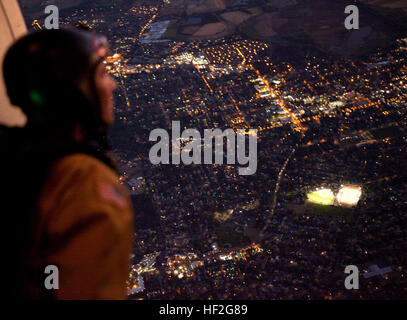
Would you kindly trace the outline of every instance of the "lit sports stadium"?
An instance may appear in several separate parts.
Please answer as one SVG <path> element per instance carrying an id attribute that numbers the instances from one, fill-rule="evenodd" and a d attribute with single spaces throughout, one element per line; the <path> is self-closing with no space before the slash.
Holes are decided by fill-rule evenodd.
<path id="1" fill-rule="evenodd" d="M 361 196 L 362 190 L 361 192 L 361 187 L 357 186 L 343 186 L 339 191 L 337 194 L 336 199 L 338 204 L 342 206 L 352 207 L 356 205 L 357 205 L 358 202 Z"/>
<path id="2" fill-rule="evenodd" d="M 311 192 L 307 194 L 307 197 L 310 202 L 321 205 L 337 205 L 345 207 L 351 207 L 356 206 L 361 196 L 362 190 L 361 192 L 361 187 L 352 185 L 346 185 L 341 187 L 336 196 L 335 196 L 332 190 L 328 188 L 318 188 Z"/>

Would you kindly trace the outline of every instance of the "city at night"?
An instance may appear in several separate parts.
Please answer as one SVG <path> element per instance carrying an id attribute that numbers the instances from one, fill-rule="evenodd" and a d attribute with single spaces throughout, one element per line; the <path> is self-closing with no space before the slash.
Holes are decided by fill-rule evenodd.
<path id="1" fill-rule="evenodd" d="M 78 167 L 82 160 L 78 158 L 71 177 L 63 173 L 68 157 L 81 157 L 75 152 L 67 152 L 57 160 L 63 162 L 43 180 L 36 205 L 41 211 L 37 231 L 39 257 L 49 257 L 32 264 L 33 269 L 52 264 L 59 267 L 61 298 L 99 297 L 93 290 L 99 283 L 90 279 L 90 289 L 63 291 L 64 271 L 75 267 L 69 260 L 101 256 L 123 262 L 120 253 L 109 253 L 97 236 L 87 236 L 83 246 L 79 244 L 80 236 L 69 241 L 68 235 L 99 219 L 91 214 L 82 224 L 68 223 L 65 216 L 82 218 L 80 210 L 102 210 L 96 202 L 75 204 L 74 192 L 83 187 L 63 186 L 84 180 L 82 195 L 91 195 L 85 184 L 110 205 L 124 209 L 128 200 L 133 213 L 132 219 L 113 221 L 123 233 L 131 229 L 131 249 L 125 282 L 125 300 L 407 300 L 407 118 L 407 1 L 399 0 L 97 0 L 17 0 L 28 33 L 46 34 L 48 29 L 77 29 L 84 33 L 104 35 L 109 44 L 108 50 L 96 49 L 105 77 L 114 80 L 114 122 L 101 117 L 109 127 L 105 137 L 117 167 L 117 186 L 95 178 L 95 189 L 91 185 L 93 177 Z M 67 67 L 60 71 L 54 65 L 29 81 L 31 87 L 49 71 L 74 73 L 79 55 L 71 45 L 62 54 Z M 8 71 L 18 73 L 5 58 L 3 69 L 8 94 L 12 104 L 20 106 L 32 123 L 23 98 L 13 100 Z M 52 100 L 40 90 L 29 89 L 29 99 L 37 107 Z M 113 237 L 105 227 L 102 238 L 121 248 L 121 236 Z M 106 272 L 111 262 L 94 262 L 91 273 Z M 31 184 L 16 174 L 19 193 L 28 192 Z M 102 288 L 108 299 L 115 299 L 116 282 Z M 86 137 L 85 131 L 74 131 L 73 137 Z M 100 161 L 88 170 L 98 170 L 105 158 Z M 8 40 L 1 57 L 13 41 Z M 53 48 L 50 60 L 59 53 Z M 64 86 L 73 92 L 64 77 Z M 103 95 L 95 99 L 103 105 Z M 81 252 L 76 246 L 88 248 Z M 37 49 L 32 44 L 29 53 Z M 58 93 L 59 101 L 66 99 Z"/>

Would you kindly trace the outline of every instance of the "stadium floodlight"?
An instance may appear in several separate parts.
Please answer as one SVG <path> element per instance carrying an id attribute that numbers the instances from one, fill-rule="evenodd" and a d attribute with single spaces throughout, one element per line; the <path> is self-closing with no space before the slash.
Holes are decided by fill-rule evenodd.
<path id="1" fill-rule="evenodd" d="M 323 205 L 333 205 L 335 197 L 331 189 L 330 189 L 324 188 L 326 189 L 318 189 L 312 192 L 307 195 L 308 200 L 314 203 L 320 204 Z"/>
<path id="2" fill-rule="evenodd" d="M 361 187 L 359 186 L 351 186 L 347 185 L 349 186 L 343 186 L 339 191 L 336 197 L 336 199 L 339 205 L 344 206 L 348 206 L 352 207 L 356 205 L 358 203 L 362 193 Z"/>

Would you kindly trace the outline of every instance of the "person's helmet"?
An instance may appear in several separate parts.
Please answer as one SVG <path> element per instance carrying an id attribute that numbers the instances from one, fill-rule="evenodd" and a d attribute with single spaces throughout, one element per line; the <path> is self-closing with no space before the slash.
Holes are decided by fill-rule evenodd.
<path id="1" fill-rule="evenodd" d="M 100 103 L 95 87 L 95 71 L 99 63 L 103 61 L 107 54 L 108 46 L 106 38 L 89 31 L 70 29 L 60 29 L 56 30 L 45 30 L 31 33 L 23 37 L 11 46 L 6 55 L 3 64 L 3 75 L 11 103 L 20 107 L 27 116 L 29 123 L 37 123 L 41 125 L 68 125 L 80 122 L 85 128 L 95 130 L 98 126 L 103 125 L 100 115 Z"/>

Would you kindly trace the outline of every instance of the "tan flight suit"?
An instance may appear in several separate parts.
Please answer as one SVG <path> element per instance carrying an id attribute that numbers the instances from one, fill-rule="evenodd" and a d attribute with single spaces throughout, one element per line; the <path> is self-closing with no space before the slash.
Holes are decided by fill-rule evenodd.
<path id="1" fill-rule="evenodd" d="M 35 228 L 36 233 L 32 251 L 30 255 L 32 271 L 41 273 L 43 280 L 49 275 L 44 273 L 44 266 L 49 265 L 57 265 L 59 272 L 59 289 L 52 290 L 52 297 L 56 299 L 126 299 L 126 281 L 128 277 L 133 233 L 133 219 L 131 203 L 128 193 L 122 185 L 118 183 L 118 178 L 115 172 L 98 159 L 85 154 L 80 153 L 67 156 L 59 160 L 53 165 L 42 189 L 38 204 L 39 208 L 38 224 Z M 39 285 L 44 287 L 43 283 L 30 283 L 32 293 L 37 291 Z"/>

